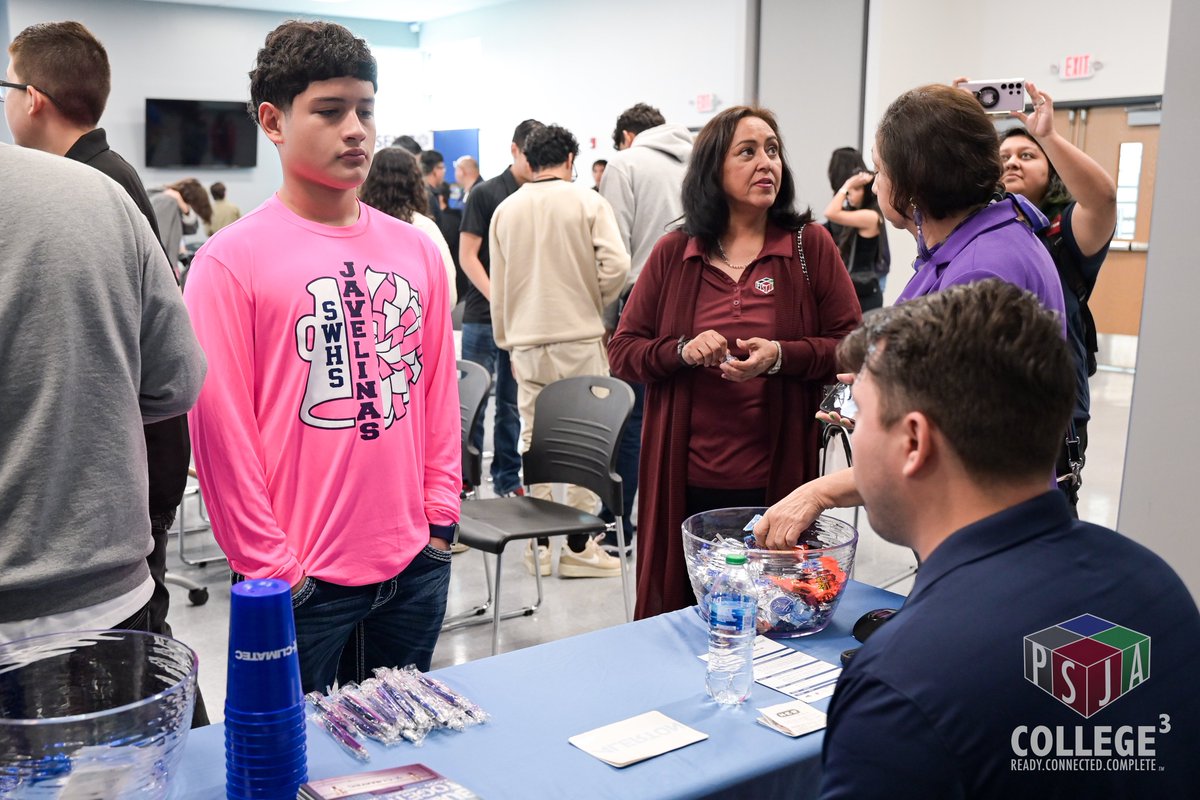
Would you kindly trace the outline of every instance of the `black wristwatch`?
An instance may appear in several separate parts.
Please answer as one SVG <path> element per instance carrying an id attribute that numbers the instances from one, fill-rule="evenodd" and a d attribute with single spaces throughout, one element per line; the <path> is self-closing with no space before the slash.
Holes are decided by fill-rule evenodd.
<path id="1" fill-rule="evenodd" d="M 683 351 L 686 345 L 691 339 L 685 335 L 679 337 L 677 345 L 677 354 L 680 361 L 684 366 L 691 367 L 697 366 L 694 364 L 689 364 L 683 356 Z"/>
<path id="2" fill-rule="evenodd" d="M 452 546 L 458 542 L 459 534 L 459 523 L 456 522 L 449 525 L 436 525 L 431 523 L 429 526 L 430 532 L 430 538 L 442 538 Z"/>

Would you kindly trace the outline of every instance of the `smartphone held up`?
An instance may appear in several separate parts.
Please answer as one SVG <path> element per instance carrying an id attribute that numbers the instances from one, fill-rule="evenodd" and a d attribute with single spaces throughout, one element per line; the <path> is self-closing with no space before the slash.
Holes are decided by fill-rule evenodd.
<path id="1" fill-rule="evenodd" d="M 975 80 L 958 84 L 959 88 L 966 90 L 975 96 L 985 111 L 990 114 L 1006 114 L 1013 111 L 1022 111 L 1026 104 L 1025 80 L 1021 79 L 1002 79 L 998 80 Z"/>

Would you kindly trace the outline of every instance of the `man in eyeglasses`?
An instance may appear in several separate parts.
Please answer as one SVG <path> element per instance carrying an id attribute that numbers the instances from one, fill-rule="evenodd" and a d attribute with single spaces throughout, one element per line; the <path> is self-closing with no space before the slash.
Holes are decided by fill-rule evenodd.
<path id="1" fill-rule="evenodd" d="M 83 24 L 73 21 L 35 24 L 18 33 L 8 48 L 10 58 L 4 81 L 0 84 L 6 120 L 16 144 L 85 163 L 116 181 L 132 199 L 161 243 L 161 236 L 151 203 L 136 170 L 108 145 L 104 129 L 96 127 L 106 105 L 111 86 L 110 66 L 105 48 Z M 182 415 L 144 426 L 149 477 L 149 510 L 154 548 L 147 558 L 155 586 L 149 607 L 150 631 L 167 635 L 173 634 L 166 620 L 170 597 L 165 583 L 167 538 L 186 484 L 190 453 L 186 415 Z M 208 723 L 202 699 L 198 696 L 195 720 L 199 725 Z"/>
<path id="2" fill-rule="evenodd" d="M 104 130 L 97 127 L 110 93 L 111 77 L 108 58 L 104 46 L 79 22 L 67 21 L 32 25 L 17 35 L 8 48 L 10 59 L 2 91 L 6 119 L 14 140 L 18 144 L 87 163 L 117 181 L 136 203 L 158 237 L 156 219 L 141 180 L 132 166 L 108 146 Z"/>

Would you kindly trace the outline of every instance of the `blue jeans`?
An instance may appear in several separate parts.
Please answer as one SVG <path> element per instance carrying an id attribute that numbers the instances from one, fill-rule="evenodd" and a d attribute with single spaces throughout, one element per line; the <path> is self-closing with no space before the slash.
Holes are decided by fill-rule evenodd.
<path id="1" fill-rule="evenodd" d="M 635 531 L 631 518 L 639 482 L 639 465 L 645 396 L 645 385 L 640 383 L 629 383 L 635 395 L 635 402 L 619 445 L 616 464 L 616 469 L 622 480 L 622 491 L 624 510 L 622 521 L 627 541 L 631 541 Z M 614 516 L 605 506 L 600 513 L 601 518 L 608 522 L 614 522 Z M 613 537 L 606 537 L 606 543 L 615 545 L 617 540 Z"/>
<path id="2" fill-rule="evenodd" d="M 427 545 L 399 575 L 388 580 L 362 586 L 342 586 L 310 577 L 292 601 L 303 692 L 324 691 L 337 679 L 340 684 L 367 679 L 376 667 L 401 667 L 413 663 L 422 671 L 428 670 L 444 617 L 450 576 L 450 553 Z"/>
<path id="3" fill-rule="evenodd" d="M 464 323 L 462 327 L 462 358 L 479 364 L 490 371 L 495 379 L 495 409 L 493 433 L 493 456 L 490 469 L 495 494 L 510 494 L 522 486 L 520 471 L 522 464 L 519 448 L 520 420 L 517 398 L 517 385 L 512 373 L 508 352 L 497 347 L 490 324 Z M 471 433 L 471 443 L 482 452 L 484 435 L 482 414 Z"/>

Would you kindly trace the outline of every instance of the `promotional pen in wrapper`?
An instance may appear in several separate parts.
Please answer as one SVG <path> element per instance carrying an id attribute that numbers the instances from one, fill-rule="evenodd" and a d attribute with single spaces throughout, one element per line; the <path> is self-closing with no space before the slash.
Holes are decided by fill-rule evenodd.
<path id="1" fill-rule="evenodd" d="M 359 760 L 365 762 L 370 760 L 370 754 L 348 731 L 326 714 L 318 710 L 313 717 L 332 737 L 337 744 L 347 753 Z"/>

